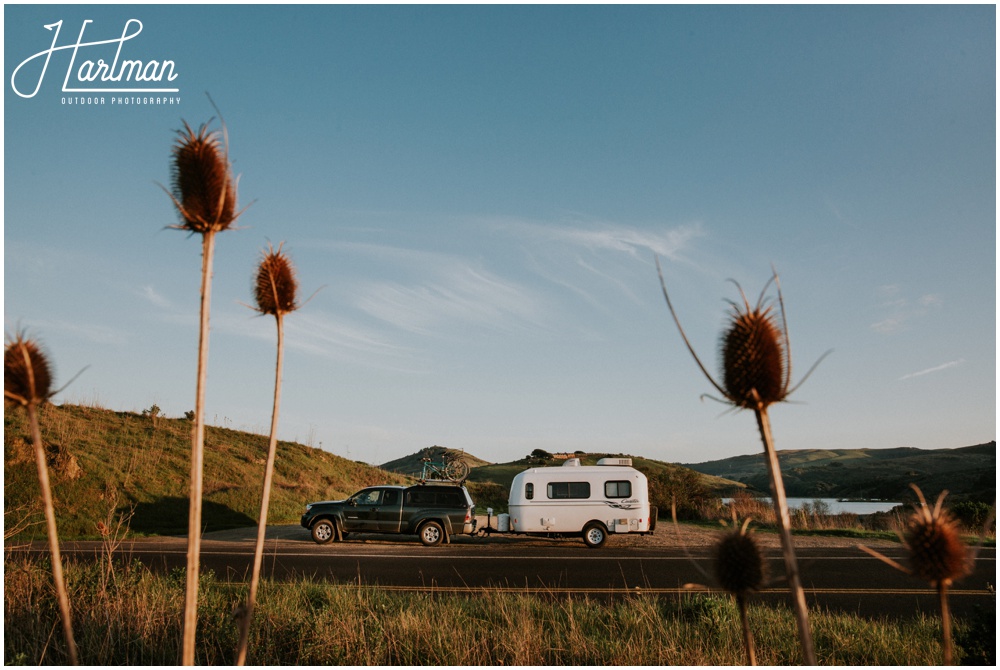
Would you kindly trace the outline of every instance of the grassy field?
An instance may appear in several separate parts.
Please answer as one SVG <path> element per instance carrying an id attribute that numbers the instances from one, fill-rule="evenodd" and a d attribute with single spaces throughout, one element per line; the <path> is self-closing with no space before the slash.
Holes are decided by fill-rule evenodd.
<path id="1" fill-rule="evenodd" d="M 132 532 L 140 534 L 186 534 L 187 522 L 191 422 L 184 419 L 151 418 L 142 414 L 71 405 L 46 405 L 41 410 L 40 423 L 49 458 L 59 531 L 62 538 L 98 537 L 98 523 L 108 524 L 114 514 L 134 511 L 130 524 Z M 204 520 L 209 531 L 256 524 L 268 439 L 266 435 L 209 426 L 206 435 Z M 279 442 L 268 523 L 297 523 L 306 502 L 342 498 L 367 485 L 411 481 L 406 477 L 295 443 Z M 39 493 L 33 457 L 26 441 L 27 431 L 24 413 L 4 408 L 4 469 L 5 529 L 11 529 L 40 518 L 37 508 Z M 43 536 L 44 531 L 39 525 L 30 525 L 12 539 L 20 540 Z"/>
<path id="2" fill-rule="evenodd" d="M 636 596 L 610 603 L 581 599 L 552 600 L 526 594 L 485 592 L 469 597 L 393 592 L 371 587 L 302 581 L 293 583 L 263 582 L 250 640 L 249 665 L 743 665 L 744 661 L 738 613 L 729 597 L 695 594 L 676 599 Z M 81 661 L 88 665 L 176 665 L 180 638 L 183 571 L 158 576 L 137 565 L 104 564 L 70 565 L 67 572 Z M 811 615 L 818 661 L 825 665 L 930 665 L 940 663 L 939 621 L 924 615 L 902 621 L 865 619 L 815 610 Z M 7 560 L 5 566 L 5 664 L 65 664 L 60 637 L 51 633 L 58 625 L 47 569 L 41 563 Z M 226 582 L 206 573 L 200 591 L 197 663 L 232 665 L 237 637 L 232 608 L 245 596 L 246 584 Z M 795 625 L 788 609 L 754 604 L 749 611 L 761 665 L 782 665 L 799 663 Z M 995 644 L 983 637 L 993 630 L 993 613 L 985 613 L 983 621 L 957 622 L 958 660 L 985 662 L 985 650 Z"/>

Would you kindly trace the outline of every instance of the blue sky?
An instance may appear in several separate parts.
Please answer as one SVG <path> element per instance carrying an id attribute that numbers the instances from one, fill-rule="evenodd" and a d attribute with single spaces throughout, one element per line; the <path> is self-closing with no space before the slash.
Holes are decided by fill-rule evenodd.
<path id="1" fill-rule="evenodd" d="M 776 265 L 784 288 L 796 381 L 825 350 L 835 350 L 772 419 L 778 448 L 958 447 L 996 439 L 995 10 L 994 6 L 640 7 L 8 6 L 4 8 L 4 317 L 7 333 L 21 327 L 44 342 L 63 382 L 85 365 L 90 368 L 55 400 L 137 411 L 156 403 L 171 417 L 194 408 L 200 241 L 170 229 L 177 216 L 159 184 L 168 184 L 172 130 L 214 117 L 207 90 L 225 115 L 244 213 L 240 230 L 218 236 L 206 412 L 210 423 L 266 433 L 273 387 L 274 323 L 246 308 L 258 253 L 269 242 L 283 242 L 298 268 L 305 306 L 289 317 L 280 435 L 376 465 L 437 443 L 495 461 L 515 459 L 535 449 L 625 452 L 686 464 L 759 451 L 754 418 L 699 397 L 711 389 L 684 348 L 663 301 L 653 259 L 657 253 L 685 329 L 708 368 L 715 372 L 717 344 L 735 279 L 755 298 Z M 142 21 L 142 33 L 122 45 L 123 57 L 176 62 L 179 105 L 139 105 L 62 103 L 70 50 L 55 51 L 35 97 L 19 97 L 10 86 L 15 67 L 53 42 L 44 25 L 63 20 L 58 45 L 72 44 L 87 18 L 86 40 L 118 39 L 129 18 Z M 30 90 L 41 74 L 39 58 L 19 71 L 18 91 Z M 77 60 L 114 57 L 107 45 L 81 48 Z"/>

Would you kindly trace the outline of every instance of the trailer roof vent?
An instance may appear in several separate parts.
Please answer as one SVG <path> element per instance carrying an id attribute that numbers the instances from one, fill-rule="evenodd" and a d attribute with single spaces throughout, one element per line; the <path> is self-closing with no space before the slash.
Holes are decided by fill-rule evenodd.
<path id="1" fill-rule="evenodd" d="M 569 458 L 564 461 L 562 467 L 576 467 L 581 465 L 580 458 Z"/>
<path id="2" fill-rule="evenodd" d="M 599 459 L 597 464 L 604 466 L 632 466 L 632 458 L 610 457 Z"/>

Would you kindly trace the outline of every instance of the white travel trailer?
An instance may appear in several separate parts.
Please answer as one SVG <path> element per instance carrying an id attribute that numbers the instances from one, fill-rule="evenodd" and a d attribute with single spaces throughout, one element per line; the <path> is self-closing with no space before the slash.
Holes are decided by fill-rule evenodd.
<path id="1" fill-rule="evenodd" d="M 654 531 L 657 509 L 649 504 L 647 477 L 632 467 L 630 458 L 603 458 L 594 466 L 582 466 L 578 458 L 570 458 L 560 467 L 543 467 L 526 470 L 513 477 L 509 499 L 509 515 L 510 531 L 514 533 L 562 535 L 581 535 L 588 547 L 602 547 L 610 534 L 625 533 L 645 534 Z"/>

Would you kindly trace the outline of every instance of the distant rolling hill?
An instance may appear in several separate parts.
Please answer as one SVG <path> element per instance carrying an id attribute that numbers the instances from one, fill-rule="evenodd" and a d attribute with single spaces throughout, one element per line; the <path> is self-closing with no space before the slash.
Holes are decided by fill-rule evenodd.
<path id="1" fill-rule="evenodd" d="M 63 539 L 98 536 L 98 522 L 107 524 L 109 512 L 134 510 L 130 529 L 141 534 L 187 534 L 191 422 L 183 419 L 152 418 L 140 414 L 71 405 L 46 405 L 40 412 L 40 426 L 48 454 L 59 533 Z M 203 518 L 207 531 L 257 524 L 268 436 L 208 426 L 205 439 L 205 488 Z M 279 441 L 269 511 L 269 523 L 297 523 L 307 502 L 342 498 L 367 485 L 413 481 L 407 477 L 296 443 Z M 15 528 L 26 520 L 37 522 L 14 538 L 44 537 L 36 472 L 25 412 L 4 408 L 4 476 L 5 529 Z"/>
<path id="2" fill-rule="evenodd" d="M 476 468 L 468 475 L 471 482 L 493 482 L 508 489 L 515 475 L 529 468 L 540 467 L 562 466 L 565 460 L 556 458 L 540 458 L 527 457 L 507 463 L 490 464 Z M 689 467 L 636 456 L 626 456 L 632 459 L 633 466 L 649 476 L 660 474 L 668 476 L 681 472 Z M 745 487 L 739 483 L 706 473 L 700 473 L 699 480 L 707 490 L 724 495 L 731 494 L 734 490 Z M 602 458 L 610 456 L 624 456 L 620 454 L 598 454 L 578 454 L 582 465 L 594 465 Z"/>
<path id="3" fill-rule="evenodd" d="M 566 461 L 564 457 L 541 452 L 507 463 L 492 463 L 462 451 L 435 446 L 380 465 L 382 469 L 419 476 L 425 456 L 440 461 L 445 454 L 462 459 L 471 467 L 466 483 L 481 512 L 489 507 L 498 512 L 506 510 L 509 490 L 513 479 L 518 473 L 533 467 L 561 467 Z M 630 455 L 634 467 L 648 476 L 651 482 L 651 497 L 664 513 L 669 514 L 670 496 L 675 491 L 681 499 L 680 505 L 695 505 L 698 499 L 731 495 L 746 485 L 719 477 L 694 471 L 683 466 Z M 582 465 L 595 465 L 599 459 L 608 456 L 629 456 L 624 454 L 588 453 L 577 452 L 574 456 L 580 458 Z"/>
<path id="4" fill-rule="evenodd" d="M 991 503 L 995 500 L 996 468 L 996 442 L 961 448 L 924 450 L 913 448 L 869 449 L 802 450 L 778 451 L 782 474 L 788 495 L 798 497 L 871 498 L 899 500 L 913 497 L 908 484 L 915 483 L 930 497 L 947 488 L 953 499 L 968 499 Z M 687 465 L 696 471 L 738 481 L 763 492 L 769 491 L 767 470 L 762 453 Z"/>
<path id="5" fill-rule="evenodd" d="M 446 457 L 462 460 L 471 468 L 475 468 L 490 464 L 489 462 L 477 457 L 462 450 L 452 449 L 436 445 L 422 449 L 415 453 L 384 463 L 378 467 L 384 470 L 415 477 L 419 477 L 423 471 L 423 458 L 430 458 L 436 462 L 442 462 Z"/>
<path id="6" fill-rule="evenodd" d="M 544 457 L 528 456 L 514 461 L 503 463 L 492 463 L 463 451 L 436 446 L 423 449 L 413 454 L 381 464 L 382 469 L 412 476 L 420 476 L 423 464 L 423 458 L 429 457 L 436 461 L 440 461 L 446 456 L 463 460 L 470 466 L 469 482 L 478 483 L 492 483 L 508 489 L 515 475 L 529 468 L 562 466 L 566 459 L 553 456 Z M 633 461 L 633 466 L 649 475 L 675 473 L 688 467 L 636 456 L 629 456 Z M 699 481 L 710 491 L 726 494 L 745 486 L 740 483 L 706 473 L 699 473 Z M 575 455 L 580 458 L 582 465 L 595 465 L 599 459 L 608 456 L 622 456 L 622 454 L 588 454 L 579 452 Z"/>

